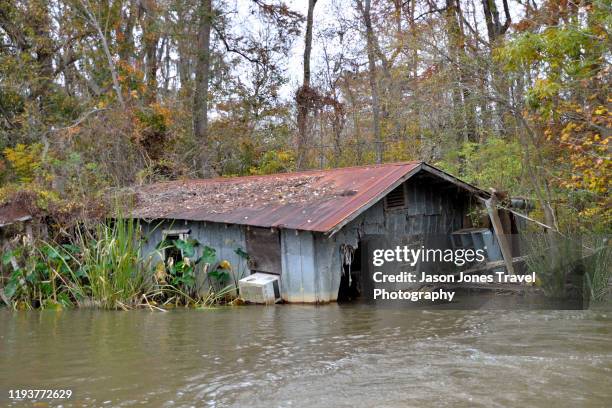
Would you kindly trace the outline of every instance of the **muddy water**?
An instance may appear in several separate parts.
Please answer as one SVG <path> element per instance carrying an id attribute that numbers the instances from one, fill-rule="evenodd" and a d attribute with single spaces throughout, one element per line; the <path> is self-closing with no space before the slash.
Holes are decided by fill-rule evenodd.
<path id="1" fill-rule="evenodd" d="M 612 405 L 612 313 L 611 308 L 587 311 L 436 311 L 379 309 L 364 305 L 301 306 L 246 307 L 208 311 L 173 311 L 168 313 L 79 311 L 14 313 L 0 310 L 0 406 L 25 404 L 8 400 L 8 389 L 38 388 L 74 390 L 71 400 L 47 402 L 50 406 L 247 407 L 412 407 L 456 406 L 509 407 L 603 407 Z"/>

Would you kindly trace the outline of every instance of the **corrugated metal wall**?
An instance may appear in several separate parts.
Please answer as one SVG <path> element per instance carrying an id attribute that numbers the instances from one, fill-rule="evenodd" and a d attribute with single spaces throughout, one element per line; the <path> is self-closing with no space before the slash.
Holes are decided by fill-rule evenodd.
<path id="1" fill-rule="evenodd" d="M 313 236 L 311 232 L 298 231 L 292 230 L 281 230 L 281 237 L 282 264 L 281 285 L 281 291 L 284 300 L 294 303 L 316 303 L 320 297 L 318 282 L 322 273 L 316 268 L 315 261 L 315 252 Z"/>
<path id="2" fill-rule="evenodd" d="M 219 260 L 229 260 L 236 278 L 239 279 L 250 274 L 246 261 L 234 252 L 238 248 L 245 250 L 246 246 L 244 228 L 243 226 L 187 221 L 178 220 L 173 222 L 171 221 L 144 223 L 141 222 L 146 239 L 144 248 L 144 253 L 151 254 L 154 264 L 162 260 L 159 253 L 156 252 L 155 248 L 163 239 L 163 230 L 182 230 L 186 229 L 190 230 L 189 237 L 198 240 L 201 244 L 197 250 L 197 255 L 200 256 L 205 245 L 215 249 Z M 199 275 L 197 278 L 198 284 L 203 290 L 207 290 L 206 280 L 205 276 Z"/>

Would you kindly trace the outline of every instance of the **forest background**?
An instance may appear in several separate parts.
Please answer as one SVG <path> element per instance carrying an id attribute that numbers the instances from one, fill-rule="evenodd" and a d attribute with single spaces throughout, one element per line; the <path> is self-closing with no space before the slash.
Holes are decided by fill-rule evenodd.
<path id="1" fill-rule="evenodd" d="M 291 1 L 263 0 L 0 0 L 0 203 L 16 201 L 60 224 L 106 210 L 109 192 L 167 179 L 257 174 L 411 160 L 425 160 L 485 189 L 490 187 L 532 199 L 537 204 L 532 216 L 557 230 L 567 232 L 609 232 L 612 224 L 612 204 L 610 198 L 610 44 L 611 4 L 609 0 L 317 0 Z"/>

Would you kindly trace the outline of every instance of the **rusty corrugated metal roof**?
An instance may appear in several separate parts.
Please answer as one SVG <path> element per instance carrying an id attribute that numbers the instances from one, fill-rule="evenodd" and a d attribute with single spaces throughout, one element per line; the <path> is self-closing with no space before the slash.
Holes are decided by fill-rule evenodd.
<path id="1" fill-rule="evenodd" d="M 174 181 L 153 184 L 137 189 L 137 206 L 131 213 L 134 218 L 192 220 L 324 232 L 329 232 L 343 225 L 371 206 L 395 187 L 420 170 L 434 170 L 443 174 L 446 179 L 468 189 L 478 190 L 422 162 L 388 164 L 255 176 Z"/>
<path id="2" fill-rule="evenodd" d="M 32 218 L 30 213 L 19 203 L 11 202 L 0 205 L 0 228 L 17 222 L 21 222 L 29 220 Z"/>

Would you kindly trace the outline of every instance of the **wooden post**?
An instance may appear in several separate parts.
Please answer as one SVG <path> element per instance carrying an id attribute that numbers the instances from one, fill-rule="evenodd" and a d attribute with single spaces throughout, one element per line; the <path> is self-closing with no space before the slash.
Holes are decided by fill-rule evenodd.
<path id="1" fill-rule="evenodd" d="M 27 243 L 31 245 L 34 241 L 34 237 L 33 230 L 32 221 L 26 221 L 25 223 L 25 227 Z"/>
<path id="2" fill-rule="evenodd" d="M 514 275 L 512 252 L 504 232 L 497 208 L 497 199 L 494 192 L 489 199 L 485 201 L 485 202 L 491 222 L 493 226 L 494 232 L 500 247 L 506 268 L 509 274 Z"/>

